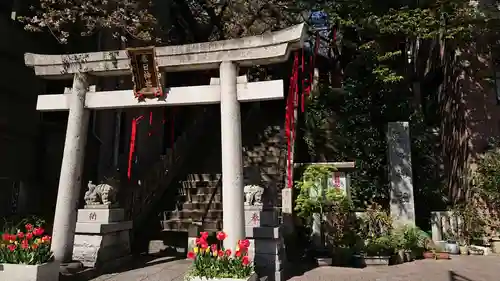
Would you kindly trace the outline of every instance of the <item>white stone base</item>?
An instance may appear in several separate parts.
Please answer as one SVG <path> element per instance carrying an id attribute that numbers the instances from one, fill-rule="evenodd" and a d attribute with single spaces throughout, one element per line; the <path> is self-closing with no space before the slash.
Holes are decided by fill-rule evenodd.
<path id="1" fill-rule="evenodd" d="M 73 253 L 73 259 L 82 262 L 85 267 L 103 267 L 107 264 L 121 258 L 126 257 L 130 254 L 130 242 L 129 231 L 132 227 L 132 222 L 128 221 L 121 221 L 124 217 L 124 213 L 123 209 L 84 209 L 78 211 L 78 217 L 79 221 L 77 222 Z"/>
<path id="2" fill-rule="evenodd" d="M 0 264 L 0 280 L 11 281 L 59 281 L 59 263 L 53 262 L 38 265 L 11 264 Z"/>

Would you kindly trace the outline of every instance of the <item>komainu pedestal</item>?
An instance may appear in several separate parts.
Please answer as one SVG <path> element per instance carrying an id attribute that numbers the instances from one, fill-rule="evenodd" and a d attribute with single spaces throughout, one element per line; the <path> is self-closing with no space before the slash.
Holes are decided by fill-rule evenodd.
<path id="1" fill-rule="evenodd" d="M 116 190 L 109 186 L 104 184 L 96 186 L 89 182 L 89 190 L 85 196 L 86 206 L 82 209 L 78 210 L 78 215 L 75 233 L 73 252 L 73 259 L 82 262 L 85 267 L 114 267 L 115 263 L 120 263 L 125 258 L 130 258 L 130 229 L 132 229 L 132 221 L 125 221 L 125 211 L 121 208 L 116 208 L 116 203 L 114 199 L 114 194 Z"/>
<path id="2" fill-rule="evenodd" d="M 286 260 L 285 250 L 277 213 L 275 209 L 266 208 L 262 202 L 262 196 L 264 192 L 264 188 L 254 185 L 252 186 L 245 186 L 245 219 L 246 235 L 250 242 L 249 256 L 254 262 L 256 270 L 260 277 L 267 276 L 269 281 L 278 281 L 285 280 L 284 272 Z"/>

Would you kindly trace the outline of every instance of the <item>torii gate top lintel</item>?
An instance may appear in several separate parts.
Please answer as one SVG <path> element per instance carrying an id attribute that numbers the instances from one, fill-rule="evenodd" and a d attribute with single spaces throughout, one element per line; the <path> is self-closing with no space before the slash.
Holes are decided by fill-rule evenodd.
<path id="1" fill-rule="evenodd" d="M 164 46 L 155 48 L 157 63 L 160 71 L 171 72 L 210 69 L 217 69 L 222 61 L 230 61 L 237 62 L 240 66 L 263 65 L 277 63 L 287 60 L 291 51 L 301 48 L 306 37 L 306 27 L 304 23 L 278 31 L 262 35 L 228 40 L 171 46 Z M 37 76 L 53 79 L 69 79 L 74 73 L 83 72 L 100 76 L 116 76 L 130 74 L 129 58 L 124 50 L 63 55 L 50 55 L 26 53 L 25 58 L 26 65 L 33 68 Z"/>

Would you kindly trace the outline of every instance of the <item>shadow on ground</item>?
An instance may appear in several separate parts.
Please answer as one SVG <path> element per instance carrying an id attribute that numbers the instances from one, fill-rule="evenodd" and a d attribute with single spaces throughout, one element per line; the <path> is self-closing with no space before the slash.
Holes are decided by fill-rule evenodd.
<path id="1" fill-rule="evenodd" d="M 134 256 L 128 261 L 113 268 L 105 268 L 101 269 L 93 268 L 89 268 L 80 270 L 76 270 L 67 274 L 60 275 L 59 281 L 78 281 L 103 280 L 113 279 L 113 277 L 121 273 L 152 267 L 164 264 L 165 266 L 176 261 L 185 260 L 185 256 L 168 256 L 163 253 L 158 254 L 154 254 Z M 103 278 L 107 276 L 110 278 Z"/>
<path id="2" fill-rule="evenodd" d="M 449 281 L 473 281 L 475 280 L 466 277 L 462 275 L 458 274 L 451 270 L 449 272 Z"/>

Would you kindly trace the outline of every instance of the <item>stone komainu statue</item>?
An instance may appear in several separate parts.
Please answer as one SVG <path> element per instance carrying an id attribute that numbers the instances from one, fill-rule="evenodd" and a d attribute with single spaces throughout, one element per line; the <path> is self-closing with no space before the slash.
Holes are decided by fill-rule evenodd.
<path id="1" fill-rule="evenodd" d="M 263 195 L 265 189 L 263 187 L 255 185 L 246 185 L 245 187 L 244 185 L 245 205 L 252 206 L 252 205 L 256 206 L 260 206 L 263 205 L 262 199 L 262 195 Z"/>
<path id="2" fill-rule="evenodd" d="M 88 190 L 85 194 L 84 198 L 86 205 L 111 205 L 116 203 L 116 196 L 117 192 L 116 188 L 110 185 L 105 183 L 96 185 L 89 181 L 88 186 Z"/>

